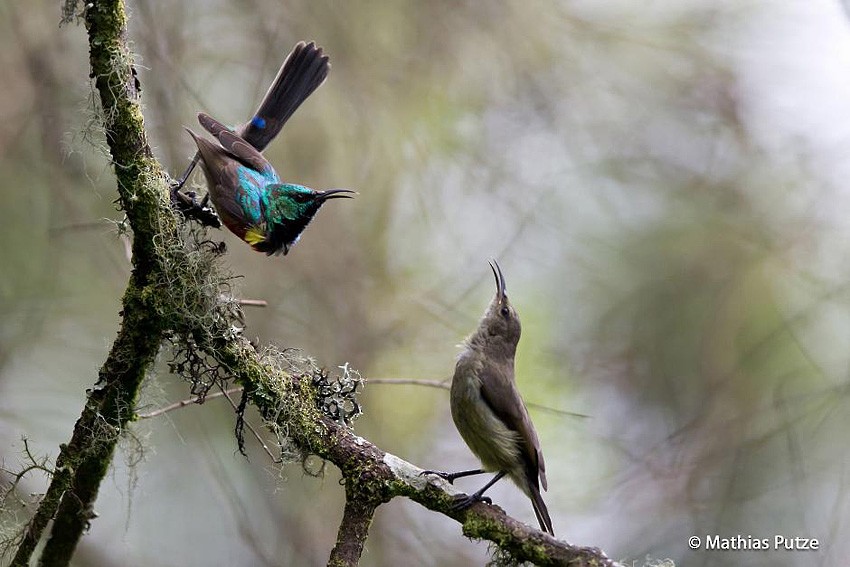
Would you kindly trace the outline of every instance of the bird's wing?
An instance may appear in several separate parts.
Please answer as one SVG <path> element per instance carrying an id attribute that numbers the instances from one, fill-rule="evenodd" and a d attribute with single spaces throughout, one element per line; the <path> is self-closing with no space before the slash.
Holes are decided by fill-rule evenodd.
<path id="1" fill-rule="evenodd" d="M 210 187 L 210 193 L 218 196 L 212 200 L 219 215 L 224 223 L 235 235 L 244 240 L 247 231 L 254 226 L 246 216 L 243 210 L 231 195 L 232 191 L 229 191 L 220 185 Z"/>
<path id="2" fill-rule="evenodd" d="M 238 236 L 244 239 L 247 230 L 252 227 L 262 226 L 262 206 L 259 196 L 259 190 L 253 192 L 251 187 L 243 187 L 234 181 L 238 176 L 237 168 L 243 167 L 225 149 L 209 140 L 198 136 L 188 128 L 187 130 L 195 141 L 201 156 L 208 184 L 209 193 L 215 207 L 225 225 Z"/>
<path id="3" fill-rule="evenodd" d="M 312 43 L 298 42 L 282 65 L 277 75 L 252 119 L 238 130 L 237 134 L 259 151 L 263 150 L 280 131 L 286 122 L 297 109 L 325 80 L 330 68 L 328 56 L 324 54 L 322 48 Z"/>
<path id="4" fill-rule="evenodd" d="M 536 431 L 514 382 L 512 367 L 509 375 L 498 365 L 486 364 L 479 375 L 481 382 L 481 394 L 483 399 L 498 418 L 510 429 L 518 433 L 521 441 L 521 452 L 524 458 L 532 484 L 536 486 L 538 475 L 543 489 L 547 489 L 544 460 Z"/>
<path id="5" fill-rule="evenodd" d="M 205 113 L 201 112 L 198 116 L 199 123 L 218 140 L 222 147 L 234 157 L 245 165 L 253 169 L 264 173 L 274 171 L 271 165 L 258 151 L 242 138 L 224 125 L 215 119 Z"/>
<path id="6" fill-rule="evenodd" d="M 222 132 L 233 132 L 233 130 L 205 113 L 201 112 L 198 115 L 199 123 L 211 134 L 217 139 L 218 139 Z"/>

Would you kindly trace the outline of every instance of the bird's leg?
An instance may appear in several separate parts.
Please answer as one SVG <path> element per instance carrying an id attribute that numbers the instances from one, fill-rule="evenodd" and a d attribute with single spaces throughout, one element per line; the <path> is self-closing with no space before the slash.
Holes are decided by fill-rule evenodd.
<path id="1" fill-rule="evenodd" d="M 506 471 L 501 471 L 483 487 L 471 495 L 458 495 L 455 500 L 451 508 L 457 511 L 462 510 L 467 508 L 476 502 L 482 501 L 492 505 L 492 500 L 488 497 L 483 496 L 483 493 L 503 477 L 506 475 Z"/>
<path id="2" fill-rule="evenodd" d="M 219 218 L 215 211 L 208 205 L 209 199 L 209 194 L 205 195 L 199 203 L 195 193 L 191 191 L 184 193 L 180 191 L 198 162 L 200 158 L 200 153 L 196 153 L 193 159 L 185 171 L 178 180 L 172 181 L 170 189 L 170 200 L 173 207 L 181 213 L 185 218 L 196 220 L 205 226 L 211 226 L 217 228 L 221 228 L 221 223 Z"/>
<path id="3" fill-rule="evenodd" d="M 196 153 L 189 165 L 182 175 L 173 183 L 171 188 L 173 193 L 179 192 L 179 191 L 185 183 L 192 172 L 196 166 L 200 158 L 200 153 L 196 151 Z"/>
<path id="4" fill-rule="evenodd" d="M 480 468 L 471 470 L 461 471 L 454 473 L 450 473 L 442 471 L 430 470 L 423 470 L 420 474 L 420 476 L 428 474 L 439 476 L 451 484 L 458 478 L 480 474 L 487 472 Z"/>

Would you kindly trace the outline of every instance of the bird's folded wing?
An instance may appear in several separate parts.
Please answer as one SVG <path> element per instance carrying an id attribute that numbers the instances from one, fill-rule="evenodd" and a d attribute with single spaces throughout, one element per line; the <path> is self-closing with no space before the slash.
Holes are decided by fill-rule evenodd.
<path id="1" fill-rule="evenodd" d="M 224 125 L 204 112 L 198 113 L 198 119 L 203 128 L 216 137 L 223 148 L 245 165 L 255 170 L 265 173 L 273 169 L 270 163 L 263 157 L 261 153 L 242 138 Z"/>
<path id="2" fill-rule="evenodd" d="M 521 441 L 521 451 L 532 477 L 536 479 L 538 475 L 543 489 L 547 489 L 547 483 L 545 475 L 545 467 L 538 437 L 524 404 L 514 383 L 513 376 L 508 376 L 497 366 L 488 364 L 484 366 L 479 375 L 481 382 L 481 395 L 488 406 L 501 421 L 510 429 L 518 433 Z"/>

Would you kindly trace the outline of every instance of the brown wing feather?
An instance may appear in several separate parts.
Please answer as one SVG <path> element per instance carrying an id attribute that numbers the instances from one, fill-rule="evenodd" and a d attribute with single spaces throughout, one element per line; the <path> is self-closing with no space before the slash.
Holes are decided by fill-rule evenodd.
<path id="1" fill-rule="evenodd" d="M 198 116 L 199 123 L 218 140 L 222 147 L 234 157 L 245 165 L 258 171 L 265 172 L 272 169 L 271 164 L 263 157 L 261 153 L 234 132 L 218 121 L 202 111 Z"/>
<path id="2" fill-rule="evenodd" d="M 245 224 L 243 214 L 234 200 L 231 193 L 225 189 L 227 177 L 236 177 L 236 169 L 239 162 L 235 161 L 232 156 L 219 145 L 205 138 L 199 137 L 192 130 L 187 130 L 196 143 L 202 159 L 203 169 L 206 177 L 209 192 L 218 213 L 225 225 L 238 236 L 243 239 L 249 226 Z"/>
<path id="3" fill-rule="evenodd" d="M 526 487 L 541 529 L 554 535 L 551 519 L 539 489 L 540 484 L 545 491 L 547 487 L 544 461 L 537 434 L 526 408 L 515 385 L 512 365 L 507 374 L 502 366 L 487 364 L 479 375 L 481 382 L 481 396 L 496 416 L 510 429 L 517 432 L 521 441 L 521 454 L 525 463 Z"/>
<path id="4" fill-rule="evenodd" d="M 198 119 L 203 128 L 213 135 L 217 139 L 223 131 L 234 131 L 229 128 L 206 113 L 200 112 L 198 115 Z"/>
<path id="5" fill-rule="evenodd" d="M 538 475 L 543 489 L 547 490 L 547 483 L 545 475 L 545 466 L 538 436 L 519 393 L 515 386 L 512 366 L 509 375 L 495 365 L 487 364 L 480 373 L 481 385 L 481 395 L 496 416 L 509 428 L 518 433 L 522 442 L 521 452 L 526 461 L 527 466 L 536 484 Z"/>

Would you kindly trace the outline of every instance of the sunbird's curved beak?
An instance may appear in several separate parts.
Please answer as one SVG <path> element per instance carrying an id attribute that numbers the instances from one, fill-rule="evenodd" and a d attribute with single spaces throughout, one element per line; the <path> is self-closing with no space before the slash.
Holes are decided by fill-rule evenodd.
<path id="1" fill-rule="evenodd" d="M 504 278 L 500 268 L 498 264 L 495 259 L 494 259 L 489 262 L 495 277 L 497 292 L 500 302 L 506 298 L 506 286 Z"/>
<path id="2" fill-rule="evenodd" d="M 345 189 L 331 189 L 327 190 L 318 192 L 317 199 L 323 202 L 330 199 L 341 198 L 353 198 L 353 195 L 357 193 L 351 190 Z"/>

